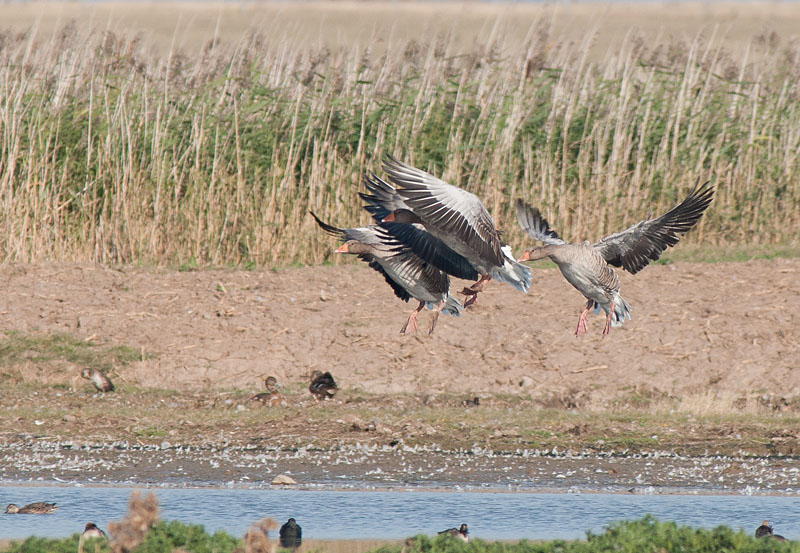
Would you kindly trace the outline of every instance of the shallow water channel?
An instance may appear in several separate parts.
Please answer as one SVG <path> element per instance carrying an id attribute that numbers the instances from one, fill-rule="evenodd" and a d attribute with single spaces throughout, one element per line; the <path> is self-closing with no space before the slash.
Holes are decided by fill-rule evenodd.
<path id="1" fill-rule="evenodd" d="M 431 535 L 440 530 L 468 522 L 472 536 L 488 540 L 584 538 L 588 530 L 598 532 L 614 521 L 640 518 L 649 512 L 661 520 L 707 528 L 723 525 L 752 532 L 765 519 L 769 519 L 777 532 L 791 539 L 799 539 L 800 501 L 797 497 L 728 495 L 668 495 L 517 493 L 407 491 L 339 491 L 151 488 L 158 498 L 163 519 L 203 525 L 209 531 L 224 530 L 240 538 L 252 522 L 269 515 L 281 523 L 293 516 L 302 527 L 305 539 L 400 539 L 421 533 Z M 86 522 L 91 521 L 106 529 L 109 521 L 119 520 L 126 514 L 128 498 L 134 487 L 112 487 L 15 486 L 0 487 L 0 501 L 3 511 L 8 502 L 22 505 L 36 501 L 55 501 L 61 508 L 53 515 L 0 515 L 0 538 L 17 539 L 30 536 L 63 537 L 82 530 Z"/>

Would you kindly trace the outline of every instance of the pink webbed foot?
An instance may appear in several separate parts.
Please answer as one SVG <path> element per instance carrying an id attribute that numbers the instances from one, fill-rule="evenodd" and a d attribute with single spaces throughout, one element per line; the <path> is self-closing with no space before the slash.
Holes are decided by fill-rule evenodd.
<path id="1" fill-rule="evenodd" d="M 465 296 L 464 307 L 467 307 L 477 302 L 477 294 L 483 291 L 486 283 L 491 279 L 491 275 L 483 275 L 478 281 L 471 286 L 465 287 L 462 291 Z"/>
<path id="2" fill-rule="evenodd" d="M 406 323 L 402 328 L 400 332 L 401 334 L 405 334 L 409 330 L 414 333 L 416 333 L 418 329 L 418 320 L 417 320 L 419 312 L 424 308 L 425 304 L 421 300 L 419 305 L 411 314 L 408 319 Z"/>
<path id="3" fill-rule="evenodd" d="M 430 326 L 429 330 L 428 335 L 432 335 L 434 331 L 439 316 L 442 310 L 444 305 L 444 301 L 441 301 L 437 307 L 434 311 L 433 317 Z"/>
<path id="4" fill-rule="evenodd" d="M 607 316 L 605 327 L 603 331 L 603 336 L 609 334 L 611 327 L 611 323 L 614 313 L 615 308 L 615 304 L 612 300 L 610 307 L 609 312 Z"/>
<path id="5" fill-rule="evenodd" d="M 587 320 L 588 315 L 594 304 L 593 300 L 589 300 L 585 308 L 580 315 L 575 334 L 577 338 L 581 336 L 588 331 Z"/>

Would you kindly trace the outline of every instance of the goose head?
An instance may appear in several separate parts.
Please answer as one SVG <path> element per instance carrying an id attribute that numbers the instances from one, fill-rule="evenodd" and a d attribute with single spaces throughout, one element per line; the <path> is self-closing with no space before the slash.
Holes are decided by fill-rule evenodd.
<path id="1" fill-rule="evenodd" d="M 549 253 L 546 246 L 535 246 L 524 251 L 522 255 L 518 259 L 519 262 L 529 261 L 533 261 L 541 259 L 548 257 Z"/>
<path id="2" fill-rule="evenodd" d="M 407 224 L 422 223 L 422 220 L 415 214 L 411 211 L 406 209 L 399 209 L 384 217 L 381 222 L 388 223 L 400 223 Z"/>
<path id="3" fill-rule="evenodd" d="M 335 253 L 360 254 L 370 254 L 373 250 L 372 246 L 363 243 L 357 240 L 348 240 L 335 250 Z"/>

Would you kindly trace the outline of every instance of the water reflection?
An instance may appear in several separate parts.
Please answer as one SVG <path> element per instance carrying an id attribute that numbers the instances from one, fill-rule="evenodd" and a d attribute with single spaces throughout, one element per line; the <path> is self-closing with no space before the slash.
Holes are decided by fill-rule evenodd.
<path id="1" fill-rule="evenodd" d="M 584 538 L 587 530 L 598 532 L 613 521 L 642 518 L 648 512 L 660 519 L 706 528 L 724 525 L 752 533 L 762 520 L 769 519 L 777 532 L 793 540 L 800 537 L 793 524 L 800 516 L 800 501 L 791 497 L 674 495 L 656 496 L 593 494 L 499 493 L 402 491 L 387 492 L 217 489 L 158 489 L 152 490 L 158 497 L 164 519 L 204 525 L 208 531 L 224 530 L 238 537 L 242 536 L 252 522 L 269 515 L 282 523 L 292 516 L 302 525 L 304 539 L 399 539 L 419 533 L 429 534 L 467 522 L 472 536 L 487 539 L 522 539 Z M 9 503 L 21 505 L 36 501 L 54 501 L 61 507 L 54 515 L 0 515 L 0 538 L 23 538 L 31 535 L 63 537 L 81 530 L 88 520 L 106 529 L 108 522 L 123 518 L 132 488 L 114 487 L 4 486 L 0 494 L 2 509 Z"/>

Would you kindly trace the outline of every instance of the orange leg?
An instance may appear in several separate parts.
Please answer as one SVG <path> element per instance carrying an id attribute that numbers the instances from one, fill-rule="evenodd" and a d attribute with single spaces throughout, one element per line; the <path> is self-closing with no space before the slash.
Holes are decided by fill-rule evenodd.
<path id="1" fill-rule="evenodd" d="M 615 304 L 613 300 L 611 303 L 609 312 L 607 318 L 605 327 L 603 332 L 603 336 L 607 335 L 610 331 L 612 318 L 614 314 L 615 306 Z"/>
<path id="2" fill-rule="evenodd" d="M 575 336 L 579 337 L 588 331 L 587 321 L 587 317 L 590 311 L 594 306 L 594 300 L 589 300 L 585 308 L 581 314 L 577 326 Z"/>
<path id="3" fill-rule="evenodd" d="M 418 324 L 417 319 L 419 312 L 424 308 L 425 302 L 420 301 L 419 305 L 411 314 L 408 319 L 406 323 L 403 327 L 400 332 L 401 334 L 405 334 L 407 330 L 411 330 L 411 332 L 416 332 L 418 328 Z"/>
<path id="4" fill-rule="evenodd" d="M 439 316 L 444 306 L 445 302 L 442 300 L 434 311 L 433 316 L 428 334 L 430 335 L 433 334 Z"/>
<path id="5" fill-rule="evenodd" d="M 464 307 L 468 307 L 477 301 L 477 294 L 482 291 L 486 283 L 492 278 L 491 275 L 484 275 L 475 283 L 469 287 L 465 287 L 462 291 L 462 293 L 469 297 L 465 299 Z"/>

